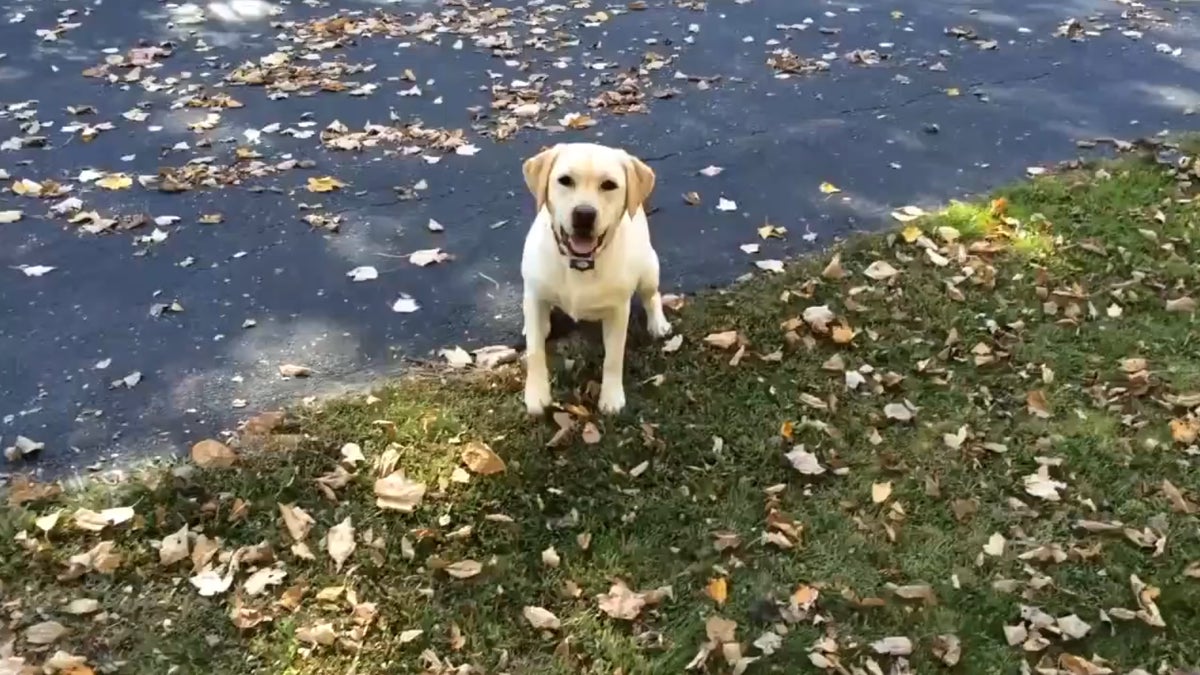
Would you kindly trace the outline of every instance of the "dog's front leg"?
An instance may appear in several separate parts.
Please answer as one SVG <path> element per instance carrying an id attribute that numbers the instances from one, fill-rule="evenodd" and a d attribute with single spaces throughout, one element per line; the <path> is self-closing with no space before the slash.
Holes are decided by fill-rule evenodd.
<path id="1" fill-rule="evenodd" d="M 525 386 L 525 402 L 529 415 L 541 415 L 552 402 L 550 379 L 547 361 L 546 343 L 550 321 L 550 305 L 530 294 L 526 294 L 523 299 L 524 329 L 526 341 L 526 352 L 527 372 Z"/>
<path id="2" fill-rule="evenodd" d="M 612 414 L 620 412 L 625 404 L 625 395 L 623 387 L 623 375 L 626 341 L 630 310 L 628 302 L 615 308 L 603 322 L 604 357 L 599 407 L 601 413 Z"/>

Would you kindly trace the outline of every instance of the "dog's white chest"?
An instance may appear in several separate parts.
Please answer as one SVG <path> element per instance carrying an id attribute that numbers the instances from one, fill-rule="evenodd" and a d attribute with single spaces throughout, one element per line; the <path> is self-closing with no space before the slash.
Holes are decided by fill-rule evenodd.
<path id="1" fill-rule="evenodd" d="M 633 289 L 621 279 L 615 279 L 599 274 L 597 270 L 586 271 L 568 270 L 549 289 L 545 297 L 576 321 L 595 321 L 603 319 L 615 309 L 629 302 Z"/>

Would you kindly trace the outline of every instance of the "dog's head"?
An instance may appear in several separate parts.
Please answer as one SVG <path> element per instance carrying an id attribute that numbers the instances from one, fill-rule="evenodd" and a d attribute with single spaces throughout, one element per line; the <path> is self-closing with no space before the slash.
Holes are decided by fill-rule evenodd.
<path id="1" fill-rule="evenodd" d="M 523 171 L 529 189 L 536 199 L 538 211 L 548 209 L 555 235 L 570 256 L 577 258 L 591 258 L 602 246 L 608 236 L 619 224 L 627 213 L 632 217 L 640 209 L 655 185 L 655 174 L 645 163 L 622 150 L 590 143 L 570 143 L 556 145 L 525 161 Z"/>

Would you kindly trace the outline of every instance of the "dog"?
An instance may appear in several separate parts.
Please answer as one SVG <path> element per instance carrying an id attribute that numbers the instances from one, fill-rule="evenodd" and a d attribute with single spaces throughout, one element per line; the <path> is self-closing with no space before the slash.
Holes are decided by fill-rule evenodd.
<path id="1" fill-rule="evenodd" d="M 598 407 L 602 414 L 616 414 L 624 408 L 626 399 L 623 383 L 624 357 L 632 296 L 637 293 L 645 310 L 650 334 L 659 339 L 673 330 L 664 313 L 659 287 L 660 261 L 651 243 L 647 217 L 643 206 L 655 186 L 655 174 L 649 166 L 624 150 L 592 143 L 560 143 L 523 162 L 524 179 L 535 200 L 537 213 L 525 241 L 521 266 L 523 281 L 523 312 L 527 367 L 524 398 L 529 415 L 540 416 L 553 401 L 546 348 L 552 309 L 557 308 L 576 321 L 601 321 L 604 357 Z"/>

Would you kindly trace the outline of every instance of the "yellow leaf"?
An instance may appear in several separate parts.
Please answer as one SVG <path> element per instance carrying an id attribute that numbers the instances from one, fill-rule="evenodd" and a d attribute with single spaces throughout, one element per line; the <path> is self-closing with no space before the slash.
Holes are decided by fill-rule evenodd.
<path id="1" fill-rule="evenodd" d="M 109 190 L 115 190 L 126 189 L 131 187 L 133 181 L 129 175 L 122 173 L 108 174 L 102 178 L 96 181 L 96 185 Z"/>
<path id="2" fill-rule="evenodd" d="M 345 183 L 334 177 L 330 176 L 325 176 L 321 177 L 309 177 L 307 183 L 307 189 L 311 192 L 315 192 L 319 193 L 330 192 L 345 186 Z"/>
<path id="3" fill-rule="evenodd" d="M 893 10 L 891 13 L 891 17 L 895 20 L 900 20 L 905 16 L 903 12 L 899 10 Z"/>
<path id="4" fill-rule="evenodd" d="M 18 179 L 12 184 L 11 189 L 15 194 L 22 196 L 28 195 L 37 196 L 41 194 L 42 190 L 42 184 L 28 179 Z"/>
<path id="5" fill-rule="evenodd" d="M 892 483 L 888 481 L 881 483 L 874 483 L 871 490 L 872 502 L 876 504 L 882 504 L 890 497 L 892 490 Z"/>
<path id="6" fill-rule="evenodd" d="M 841 189 L 837 187 L 831 183 L 827 182 L 822 182 L 819 187 L 820 191 L 824 194 L 833 194 L 841 192 Z"/>
<path id="7" fill-rule="evenodd" d="M 840 325 L 833 328 L 831 335 L 834 342 L 838 344 L 848 344 L 853 340 L 855 333 L 848 325 Z"/>
<path id="8" fill-rule="evenodd" d="M 768 223 L 758 228 L 757 232 L 762 239 L 775 238 L 783 238 L 787 231 L 785 227 L 773 225 Z"/>
<path id="9" fill-rule="evenodd" d="M 958 97 L 961 93 L 959 89 L 955 87 L 952 87 L 945 90 L 946 95 L 950 97 Z"/>
<path id="10" fill-rule="evenodd" d="M 923 233 L 920 227 L 913 225 L 909 225 L 902 230 L 902 235 L 906 243 L 912 243 L 922 236 Z"/>
<path id="11" fill-rule="evenodd" d="M 706 594 L 720 606 L 724 605 L 728 597 L 728 587 L 727 580 L 722 577 L 710 579 L 706 588 Z"/>
<path id="12" fill-rule="evenodd" d="M 789 441 L 793 440 L 794 428 L 794 424 L 790 421 L 785 421 L 781 424 L 780 431 L 780 435 L 785 439 Z"/>

